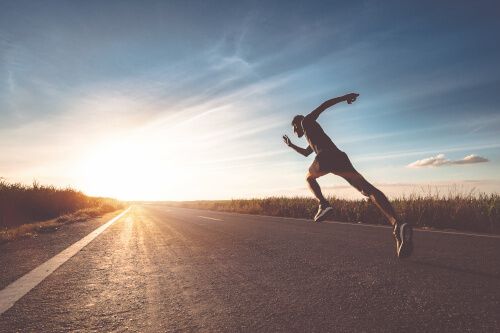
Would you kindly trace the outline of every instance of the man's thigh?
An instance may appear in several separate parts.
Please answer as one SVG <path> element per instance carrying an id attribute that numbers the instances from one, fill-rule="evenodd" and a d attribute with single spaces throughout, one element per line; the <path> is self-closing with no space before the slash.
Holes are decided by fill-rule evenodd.
<path id="1" fill-rule="evenodd" d="M 309 171 L 306 178 L 308 179 L 311 178 L 318 178 L 329 173 L 330 173 L 330 171 L 323 169 L 325 168 L 321 166 L 320 162 L 315 159 L 311 165 L 309 169 Z"/>
<path id="2" fill-rule="evenodd" d="M 313 165 L 317 165 L 317 169 L 324 173 L 332 173 L 347 179 L 348 177 L 353 179 L 358 178 L 361 176 L 355 169 L 352 165 L 348 157 L 344 152 L 339 151 L 337 152 L 320 152 L 316 157 Z"/>

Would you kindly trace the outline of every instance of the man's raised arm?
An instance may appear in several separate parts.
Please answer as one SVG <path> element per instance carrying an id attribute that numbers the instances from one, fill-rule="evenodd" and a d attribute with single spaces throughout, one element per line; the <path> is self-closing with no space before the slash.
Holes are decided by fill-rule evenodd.
<path id="1" fill-rule="evenodd" d="M 305 118 L 313 120 L 316 120 L 322 112 L 326 110 L 328 108 L 336 104 L 341 102 L 346 101 L 350 104 L 355 101 L 359 94 L 353 93 L 346 95 L 328 100 L 322 104 L 308 115 Z"/>

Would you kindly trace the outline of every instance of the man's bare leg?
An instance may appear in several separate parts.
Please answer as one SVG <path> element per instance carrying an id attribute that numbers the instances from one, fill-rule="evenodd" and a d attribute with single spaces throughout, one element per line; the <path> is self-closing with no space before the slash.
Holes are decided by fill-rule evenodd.
<path id="1" fill-rule="evenodd" d="M 321 189 L 315 177 L 309 173 L 308 172 L 306 179 L 309 188 L 320 204 L 324 204 L 328 202 L 327 201 L 324 197 L 322 193 Z"/>
<path id="2" fill-rule="evenodd" d="M 328 218 L 333 210 L 328 201 L 324 197 L 320 187 L 316 180 L 318 178 L 328 173 L 329 172 L 324 172 L 320 171 L 319 166 L 317 162 L 313 162 L 311 166 L 307 175 L 306 179 L 308 186 L 313 194 L 319 202 L 320 204 L 318 212 L 314 218 L 315 221 L 320 222 Z"/>
<path id="3" fill-rule="evenodd" d="M 324 198 L 321 189 L 316 179 L 320 177 L 329 173 L 330 172 L 325 172 L 320 170 L 319 165 L 319 163 L 315 161 L 311 166 L 310 165 L 309 171 L 306 177 L 306 181 L 310 190 L 319 202 L 321 204 L 325 204 L 329 202 Z"/>
<path id="4" fill-rule="evenodd" d="M 394 210 L 387 198 L 383 193 L 368 182 L 359 174 L 357 174 L 350 177 L 344 177 L 350 184 L 363 194 L 371 199 L 374 204 L 389 218 L 394 227 L 393 233 L 397 243 L 397 249 L 398 257 L 402 259 L 411 255 L 413 251 L 413 239 L 412 241 L 413 230 L 411 224 L 407 223 L 400 223 Z"/>
<path id="5" fill-rule="evenodd" d="M 345 178 L 350 184 L 364 195 L 370 198 L 375 205 L 384 213 L 393 225 L 397 222 L 397 215 L 389 201 L 385 195 L 379 190 L 367 181 L 359 174 L 352 177 L 347 177 Z"/>

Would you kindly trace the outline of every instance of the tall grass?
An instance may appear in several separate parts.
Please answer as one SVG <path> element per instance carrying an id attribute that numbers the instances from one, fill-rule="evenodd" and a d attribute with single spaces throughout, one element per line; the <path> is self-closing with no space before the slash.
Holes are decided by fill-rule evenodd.
<path id="1" fill-rule="evenodd" d="M 36 180 L 32 185 L 26 185 L 19 183 L 9 183 L 0 177 L 0 238 L 15 238 L 12 234 L 21 235 L 23 230 L 40 230 L 58 225 L 104 214 L 124 207 L 123 203 L 115 199 L 96 197 L 90 197 L 81 192 L 71 188 L 57 188 L 53 186 L 40 185 Z M 40 223 L 40 221 L 48 221 L 45 223 Z"/>
<path id="2" fill-rule="evenodd" d="M 446 195 L 435 193 L 414 194 L 391 201 L 395 210 L 402 221 L 410 222 L 419 227 L 434 229 L 449 229 L 500 233 L 500 195 L 496 194 L 489 195 L 475 192 L 463 193 L 452 191 Z M 287 217 L 304 218 L 312 219 L 317 212 L 318 204 L 314 199 L 301 197 L 271 197 L 260 199 L 238 199 L 219 201 L 169 202 L 168 205 L 180 207 L 229 212 Z M 359 222 L 374 224 L 389 224 L 388 220 L 370 200 L 347 200 L 334 197 L 328 198 L 333 208 L 333 214 L 330 219 L 338 221 Z"/>

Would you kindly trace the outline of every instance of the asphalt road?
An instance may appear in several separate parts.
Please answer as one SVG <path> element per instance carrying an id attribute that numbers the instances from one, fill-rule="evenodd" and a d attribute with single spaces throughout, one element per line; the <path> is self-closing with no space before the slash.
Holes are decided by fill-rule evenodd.
<path id="1" fill-rule="evenodd" d="M 153 332 L 479 332 L 500 332 L 500 237 L 491 237 L 415 230 L 415 253 L 411 258 L 403 261 L 398 259 L 390 228 L 348 223 L 316 223 L 311 221 L 171 208 L 163 206 L 135 206 L 93 241 L 60 267 L 0 316 L 0 332 L 120 332 L 124 331 Z M 56 233 L 0 246 L 0 290 L 5 287 L 105 221 L 101 220 L 66 226 Z"/>

